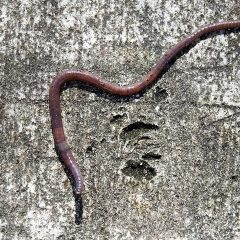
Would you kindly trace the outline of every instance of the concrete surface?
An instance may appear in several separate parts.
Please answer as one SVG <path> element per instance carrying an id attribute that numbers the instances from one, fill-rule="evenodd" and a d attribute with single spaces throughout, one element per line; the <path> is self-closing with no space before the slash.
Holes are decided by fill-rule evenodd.
<path id="1" fill-rule="evenodd" d="M 240 32 L 212 34 L 178 59 L 156 84 L 144 94 L 127 100 L 109 96 L 92 88 L 78 86 L 66 89 L 62 94 L 62 106 L 67 136 L 84 175 L 87 189 L 83 196 L 84 210 L 82 224 L 75 225 L 75 204 L 71 185 L 54 150 L 48 111 L 48 89 L 53 77 L 64 69 L 85 69 L 121 85 L 133 83 L 148 71 L 167 49 L 184 36 L 203 25 L 222 20 L 240 19 L 240 6 L 237 0 L 186 1 L 162 0 L 109 1 L 97 0 L 84 1 L 78 0 L 38 0 L 0 0 L 0 7 L 0 90 L 1 152 L 0 177 L 0 239 L 127 239 L 149 240 L 164 239 L 169 240 L 208 239 L 240 239 L 240 190 L 239 186 L 240 162 L 240 56 Z"/>

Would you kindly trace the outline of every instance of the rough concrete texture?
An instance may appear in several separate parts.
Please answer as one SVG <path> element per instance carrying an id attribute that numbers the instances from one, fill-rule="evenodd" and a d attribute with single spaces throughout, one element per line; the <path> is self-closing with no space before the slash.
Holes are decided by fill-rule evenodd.
<path id="1" fill-rule="evenodd" d="M 70 144 L 85 177 L 86 190 L 83 196 L 84 210 L 82 224 L 75 225 L 75 202 L 71 185 L 55 152 L 51 132 L 48 105 L 48 89 L 53 77 L 64 69 L 80 69 L 89 71 L 122 85 L 133 83 L 149 70 L 162 54 L 184 36 L 203 25 L 222 20 L 240 19 L 240 6 L 237 0 L 184 1 L 170 0 L 131 1 L 77 0 L 21 0 L 1 0 L 0 23 L 1 34 L 0 55 L 0 119 L 1 123 L 0 208 L 0 239 L 136 239 L 140 240 L 207 239 L 240 239 L 240 185 L 240 133 L 240 36 L 239 31 L 212 34 L 181 56 L 158 81 L 155 85 L 143 94 L 129 99 L 115 98 L 90 87 L 78 85 L 67 88 L 62 94 L 62 108 L 66 133 Z"/>

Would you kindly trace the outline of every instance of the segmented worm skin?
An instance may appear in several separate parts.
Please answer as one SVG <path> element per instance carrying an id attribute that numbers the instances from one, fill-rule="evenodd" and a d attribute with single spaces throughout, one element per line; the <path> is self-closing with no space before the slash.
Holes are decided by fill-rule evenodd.
<path id="1" fill-rule="evenodd" d="M 49 96 L 49 103 L 51 122 L 56 151 L 57 151 L 65 166 L 69 171 L 74 181 L 75 187 L 75 194 L 80 195 L 84 189 L 84 185 L 82 176 L 76 161 L 66 141 L 61 114 L 60 99 L 61 88 L 64 83 L 71 81 L 80 81 L 89 84 L 105 91 L 113 95 L 126 96 L 137 94 L 156 81 L 159 75 L 173 58 L 184 49 L 194 42 L 200 37 L 209 33 L 221 30 L 240 29 L 240 19 L 235 21 L 229 21 L 216 23 L 209 25 L 203 27 L 186 37 L 166 52 L 155 66 L 151 70 L 148 74 L 147 74 L 139 81 L 132 85 L 122 87 L 109 82 L 88 72 L 76 71 L 65 71 L 55 77 L 50 87 Z"/>

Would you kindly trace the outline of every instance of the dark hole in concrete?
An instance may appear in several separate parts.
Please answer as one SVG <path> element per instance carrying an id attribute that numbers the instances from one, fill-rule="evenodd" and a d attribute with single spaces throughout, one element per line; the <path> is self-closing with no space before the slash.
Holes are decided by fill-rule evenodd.
<path id="1" fill-rule="evenodd" d="M 159 88 L 161 87 L 156 87 L 156 90 L 155 95 L 157 100 L 161 101 L 165 100 L 168 96 L 167 90 L 165 89 Z"/>
<path id="2" fill-rule="evenodd" d="M 143 155 L 142 156 L 143 159 L 161 159 L 162 156 L 159 154 L 154 153 L 150 152 L 147 153 Z"/>
<path id="3" fill-rule="evenodd" d="M 233 180 L 237 180 L 238 179 L 238 175 L 232 175 L 231 178 Z"/>
<path id="4" fill-rule="evenodd" d="M 141 122 L 136 122 L 129 125 L 123 129 L 123 132 L 128 132 L 141 129 L 151 130 L 155 130 L 159 128 L 158 126 L 154 124 L 146 123 L 139 121 Z"/>
<path id="5" fill-rule="evenodd" d="M 88 153 L 93 151 L 93 146 L 89 145 L 86 149 L 86 153 L 87 151 Z"/>
<path id="6" fill-rule="evenodd" d="M 156 172 L 154 168 L 150 166 L 147 162 L 143 161 L 138 162 L 131 160 L 130 160 L 126 163 L 126 167 L 123 168 L 122 171 L 125 175 L 133 177 L 139 180 L 144 179 L 144 178 L 148 180 L 152 179 L 155 175 L 156 177 Z"/>
<path id="7" fill-rule="evenodd" d="M 128 125 L 124 128 L 123 128 L 121 133 L 120 135 L 122 139 L 128 138 L 132 139 L 138 137 L 140 136 L 138 135 L 142 135 L 151 130 L 155 130 L 160 128 L 157 125 L 149 123 L 145 123 L 141 121 L 139 121 Z"/>
<path id="8" fill-rule="evenodd" d="M 126 114 L 116 114 L 118 115 L 114 115 L 110 121 L 110 123 L 114 123 L 120 121 L 125 117 L 126 117 Z"/>

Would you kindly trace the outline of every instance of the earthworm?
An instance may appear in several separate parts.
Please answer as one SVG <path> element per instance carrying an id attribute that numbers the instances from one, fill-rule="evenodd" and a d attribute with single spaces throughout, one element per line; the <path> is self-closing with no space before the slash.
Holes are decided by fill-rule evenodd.
<path id="1" fill-rule="evenodd" d="M 183 39 L 167 51 L 152 69 L 139 81 L 132 85 L 126 86 L 119 86 L 111 83 L 86 71 L 75 71 L 67 70 L 55 77 L 50 87 L 49 94 L 49 103 L 51 123 L 53 136 L 56 150 L 62 160 L 64 165 L 70 173 L 73 179 L 75 187 L 74 191 L 76 195 L 80 195 L 84 189 L 83 179 L 79 168 L 70 148 L 67 143 L 64 132 L 62 119 L 61 115 L 60 100 L 61 88 L 64 83 L 71 81 L 80 81 L 98 88 L 110 94 L 122 96 L 130 96 L 139 93 L 155 82 L 159 76 L 173 59 L 184 49 L 195 43 L 196 40 L 202 36 L 216 31 L 223 30 L 240 29 L 240 19 L 235 21 L 226 21 L 207 25 L 194 32 Z"/>

